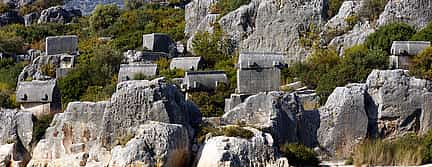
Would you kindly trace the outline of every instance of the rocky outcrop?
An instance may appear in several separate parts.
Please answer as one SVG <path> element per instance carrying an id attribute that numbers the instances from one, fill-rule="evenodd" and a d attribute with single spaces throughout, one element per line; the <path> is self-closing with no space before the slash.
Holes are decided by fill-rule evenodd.
<path id="1" fill-rule="evenodd" d="M 342 56 L 344 50 L 353 46 L 361 44 L 365 42 L 368 36 L 374 32 L 375 32 L 375 30 L 373 26 L 367 21 L 363 21 L 365 22 L 359 22 L 355 25 L 353 29 L 342 35 L 336 37 L 330 41 L 329 46 L 330 46 L 334 47 Z"/>
<path id="2" fill-rule="evenodd" d="M 136 166 L 180 166 L 187 166 L 191 157 L 189 136 L 188 131 L 184 126 L 176 124 L 170 124 L 155 122 L 152 123 L 141 125 L 138 129 L 135 137 L 127 143 L 124 147 L 120 146 L 114 147 L 111 152 L 112 154 L 111 160 L 109 166 L 113 167 Z"/>
<path id="3" fill-rule="evenodd" d="M 296 95 L 282 92 L 270 92 L 268 93 L 261 93 L 248 97 L 245 101 L 229 111 L 222 116 L 223 123 L 228 124 L 243 124 L 261 129 L 272 134 L 278 144 L 282 144 L 289 142 L 293 142 L 297 141 L 297 125 L 296 114 L 302 112 L 303 110 L 301 103 Z"/>
<path id="4" fill-rule="evenodd" d="M 0 166 L 6 166 L 11 165 L 20 166 L 24 165 L 29 161 L 30 157 L 29 153 L 32 149 L 33 133 L 33 117 L 31 113 L 14 110 L 9 110 L 1 109 L 0 114 Z"/>
<path id="5" fill-rule="evenodd" d="M 71 11 L 69 11 L 60 6 L 56 6 L 43 10 L 40 14 L 40 16 L 37 23 L 39 24 L 50 23 L 67 23 L 71 22 L 73 17 L 80 16 L 81 16 L 81 13 L 75 10 Z"/>
<path id="6" fill-rule="evenodd" d="M 23 24 L 24 22 L 24 21 L 23 17 L 19 16 L 17 11 L 8 11 L 4 13 L 0 13 L 0 27 L 3 26 L 10 24 Z"/>
<path id="7" fill-rule="evenodd" d="M 197 28 L 202 21 L 210 12 L 210 8 L 213 4 L 217 2 L 217 0 L 193 0 L 188 4 L 186 5 L 185 10 L 185 19 L 186 23 L 185 28 L 185 32 L 186 36 L 190 37 L 191 36 L 197 31 Z"/>
<path id="8" fill-rule="evenodd" d="M 321 122 L 318 131 L 318 140 L 320 147 L 333 156 L 336 155 L 339 157 L 348 157 L 353 149 L 352 148 L 362 140 L 366 138 L 368 123 L 368 117 L 365 108 L 365 100 L 366 88 L 365 84 L 352 84 L 345 87 L 337 87 L 329 97 L 325 105 L 319 109 Z"/>
<path id="9" fill-rule="evenodd" d="M 431 2 L 427 0 L 400 0 L 396 1 L 392 0 L 387 3 L 384 11 L 380 16 L 377 22 L 379 27 L 389 23 L 394 22 L 404 22 L 409 24 L 419 29 L 425 27 L 432 19 L 432 10 L 429 10 L 432 6 Z"/>
<path id="10" fill-rule="evenodd" d="M 347 21 L 348 18 L 351 17 L 358 15 L 358 12 L 359 14 L 361 7 L 361 3 L 364 1 L 345 1 L 341 6 L 337 15 L 336 15 L 328 21 L 325 25 L 325 29 L 329 29 L 342 31 L 347 29 L 350 26 Z"/>
<path id="11" fill-rule="evenodd" d="M 126 166 L 130 165 L 171 166 L 189 166 L 191 138 L 194 132 L 191 127 L 196 126 L 200 123 L 200 115 L 195 105 L 185 100 L 183 95 L 174 86 L 167 83 L 163 78 L 151 81 L 131 81 L 119 83 L 116 92 L 109 101 L 96 103 L 84 102 L 76 102 L 70 103 L 64 113 L 57 114 L 50 127 L 46 131 L 44 139 L 39 142 L 33 152 L 33 157 L 28 166 Z"/>
<path id="12" fill-rule="evenodd" d="M 407 70 L 383 70 L 385 71 L 375 70 L 368 76 L 367 81 L 368 93 L 370 97 L 367 110 L 368 111 L 369 121 L 371 125 L 370 129 L 370 133 L 380 137 L 393 138 L 411 132 L 418 132 L 421 125 L 420 119 L 421 115 L 428 114 L 424 109 L 423 106 L 427 106 L 428 103 L 425 104 L 424 96 L 428 93 L 432 92 L 432 82 L 427 80 L 419 79 L 410 76 Z"/>
<path id="13" fill-rule="evenodd" d="M 74 103 L 69 103 L 67 109 L 62 113 L 56 114 L 50 127 L 46 131 L 44 139 L 39 141 L 33 152 L 33 156 L 31 161 L 28 166 L 41 166 L 45 165 L 54 166 L 81 166 L 86 164 L 89 157 L 89 151 L 98 146 L 97 137 L 98 139 L 101 128 L 104 122 L 102 120 L 105 108 L 107 102 L 92 103 L 88 102 L 72 102 Z M 102 161 L 102 159 L 95 158 L 95 161 Z"/>
<path id="14" fill-rule="evenodd" d="M 130 133 L 134 134 L 134 127 L 145 124 L 149 121 L 155 121 L 167 123 L 181 124 L 190 128 L 190 126 L 197 126 L 200 122 L 200 114 L 198 109 L 189 104 L 189 101 L 184 100 L 184 95 L 173 85 L 167 84 L 164 79 L 156 79 L 152 81 L 131 81 L 123 82 L 118 85 L 116 93 L 114 93 L 104 115 L 104 121 L 106 122 L 103 127 L 103 131 L 101 136 L 104 146 L 109 147 L 116 144 L 116 139 L 123 137 L 126 133 Z"/>
<path id="15" fill-rule="evenodd" d="M 24 21 L 25 26 L 29 26 L 34 23 L 36 23 L 39 18 L 39 13 L 35 12 L 31 12 L 33 13 L 26 14 L 24 17 L 23 15 Z"/>
<path id="16" fill-rule="evenodd" d="M 196 160 L 196 167 L 212 167 L 235 166 L 242 166 L 246 167 L 259 166 L 274 166 L 285 167 L 289 166 L 289 165 L 286 159 L 278 159 L 276 151 L 273 147 L 273 140 L 270 134 L 264 133 L 252 128 L 247 129 L 250 130 L 256 135 L 251 139 L 247 139 L 231 137 L 219 136 L 210 138 L 206 140 L 204 146 L 200 150 L 199 154 Z"/>
<path id="17" fill-rule="evenodd" d="M 422 112 L 420 120 L 420 134 L 424 134 L 428 133 L 431 128 L 432 130 L 432 93 L 427 93 L 423 95 L 424 101 L 422 108 Z"/>
<path id="18" fill-rule="evenodd" d="M 2 109 L 0 112 L 0 144 L 19 143 L 24 146 L 26 150 L 31 150 L 31 145 L 33 134 L 33 117 L 31 113 L 27 112 L 22 112 L 15 110 L 10 110 Z"/>
<path id="19" fill-rule="evenodd" d="M 309 31 L 309 25 L 321 25 L 325 19 L 325 0 L 314 0 L 302 1 L 298 0 L 290 1 L 265 0 L 267 1 L 254 0 L 249 4 L 241 7 L 223 16 L 218 22 L 222 28 L 229 36 L 234 41 L 232 42 L 242 50 L 249 51 L 283 52 L 289 55 L 288 60 L 303 60 L 309 52 L 300 45 L 300 37 Z M 206 0 L 195 0 L 188 5 L 186 11 L 186 20 L 191 20 L 186 22 L 186 36 L 191 37 L 196 31 L 198 26 L 204 19 L 209 12 L 209 8 L 214 1 Z"/>

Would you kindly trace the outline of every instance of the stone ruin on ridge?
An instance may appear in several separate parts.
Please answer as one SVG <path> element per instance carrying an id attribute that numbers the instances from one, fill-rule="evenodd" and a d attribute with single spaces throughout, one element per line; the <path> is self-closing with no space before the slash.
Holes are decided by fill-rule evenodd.
<path id="1" fill-rule="evenodd" d="M 137 63 L 133 63 L 131 64 L 121 64 L 118 76 L 118 82 L 121 82 L 131 80 L 144 79 L 142 78 L 136 78 L 139 77 L 144 77 L 148 79 L 157 75 L 158 69 L 157 64 L 147 64 Z"/>
<path id="2" fill-rule="evenodd" d="M 393 41 L 393 43 L 391 49 L 391 56 L 389 57 L 390 65 L 389 67 L 393 69 L 408 69 L 409 66 L 413 57 L 417 55 L 422 52 L 426 48 L 431 46 L 431 42 L 425 41 Z"/>

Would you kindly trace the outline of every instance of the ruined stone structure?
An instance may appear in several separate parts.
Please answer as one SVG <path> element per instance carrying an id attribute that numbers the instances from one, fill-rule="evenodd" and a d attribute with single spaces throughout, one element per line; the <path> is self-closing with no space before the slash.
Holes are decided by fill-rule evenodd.
<path id="1" fill-rule="evenodd" d="M 178 58 L 174 58 L 171 60 L 170 67 L 171 70 L 177 69 L 181 69 L 187 71 L 192 71 L 200 69 L 202 64 L 202 58 L 200 57 L 180 57 Z"/>
<path id="2" fill-rule="evenodd" d="M 182 87 L 185 91 L 202 91 L 213 90 L 217 88 L 218 84 L 223 83 L 228 83 L 228 79 L 226 74 L 222 71 L 206 71 L 202 72 L 186 72 L 185 75 Z"/>
<path id="3" fill-rule="evenodd" d="M 141 62 L 142 63 L 151 63 L 163 58 L 168 58 L 170 57 L 169 54 L 162 52 L 155 52 L 143 51 L 129 50 L 123 53 L 123 54 L 126 60 L 126 62 L 131 63 Z"/>
<path id="4" fill-rule="evenodd" d="M 120 67 L 119 73 L 118 76 L 118 82 L 121 82 L 131 80 L 135 80 L 137 76 L 138 77 L 142 76 L 147 77 L 153 77 L 157 75 L 157 64 L 145 64 L 137 63 L 133 63 L 131 64 L 122 64 Z"/>
<path id="5" fill-rule="evenodd" d="M 18 82 L 17 92 L 16 93 L 16 101 L 21 104 L 21 109 L 23 110 L 32 112 L 33 114 L 37 116 L 54 114 L 61 111 L 61 96 L 60 91 L 57 86 L 56 80 L 52 80 L 44 81 L 32 80 L 34 81 L 28 81 Z"/>
<path id="6" fill-rule="evenodd" d="M 75 55 L 78 53 L 78 37 L 74 35 L 69 35 L 71 36 L 57 36 L 47 37 L 46 40 L 46 49 L 45 47 L 46 55 L 66 54 Z"/>
<path id="7" fill-rule="evenodd" d="M 411 62 L 412 57 L 415 56 L 420 53 L 426 48 L 431 46 L 431 43 L 427 41 L 394 41 L 392 45 L 391 50 L 390 63 L 390 68 L 397 69 L 408 69 L 408 67 Z"/>
<path id="8" fill-rule="evenodd" d="M 177 45 L 168 35 L 160 33 L 151 33 L 153 34 L 149 34 L 143 35 L 143 48 L 150 51 L 155 52 L 161 52 L 168 53 L 171 57 L 175 57 L 177 54 Z"/>
<path id="9" fill-rule="evenodd" d="M 237 93 L 242 94 L 255 94 L 261 92 L 279 90 L 280 86 L 280 68 L 284 68 L 284 59 L 283 54 L 275 53 L 268 53 L 248 52 L 240 53 L 238 65 L 237 76 Z"/>

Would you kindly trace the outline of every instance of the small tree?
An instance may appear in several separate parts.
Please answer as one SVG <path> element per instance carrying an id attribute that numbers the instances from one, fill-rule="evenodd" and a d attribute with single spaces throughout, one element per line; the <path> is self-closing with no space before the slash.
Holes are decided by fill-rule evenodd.
<path id="1" fill-rule="evenodd" d="M 430 80 L 432 80 L 432 47 L 430 47 L 426 49 L 418 55 L 414 57 L 411 64 L 409 68 L 412 75 Z"/>
<path id="2" fill-rule="evenodd" d="M 380 49 L 390 53 L 390 49 L 393 42 L 394 41 L 405 41 L 411 39 L 411 38 L 416 32 L 414 28 L 407 24 L 403 23 L 392 23 L 381 27 L 375 32 L 368 36 L 365 43 L 368 48 L 371 49 Z"/>
<path id="3" fill-rule="evenodd" d="M 89 20 L 90 24 L 90 28 L 94 31 L 92 32 L 98 32 L 109 27 L 115 23 L 117 19 L 120 15 L 120 11 L 116 5 L 112 4 L 113 5 L 97 5 L 93 13 L 90 17 Z"/>

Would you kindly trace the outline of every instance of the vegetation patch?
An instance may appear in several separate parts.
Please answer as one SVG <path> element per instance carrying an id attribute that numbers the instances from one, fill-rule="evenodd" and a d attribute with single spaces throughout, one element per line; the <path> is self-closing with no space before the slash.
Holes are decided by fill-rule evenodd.
<path id="1" fill-rule="evenodd" d="M 33 135 L 32 139 L 35 144 L 42 139 L 45 134 L 46 130 L 50 125 L 51 122 L 53 118 L 53 116 L 49 115 L 45 115 L 38 118 L 34 117 L 33 120 Z"/>
<path id="2" fill-rule="evenodd" d="M 198 139 L 198 143 L 204 143 L 207 134 L 211 134 L 211 136 L 217 136 L 236 137 L 245 139 L 249 139 L 253 138 L 254 134 L 253 132 L 244 128 L 240 126 L 231 126 L 215 127 L 208 123 L 204 123 L 200 125 L 196 138 Z"/>
<path id="3" fill-rule="evenodd" d="M 416 33 L 415 29 L 409 25 L 405 23 L 392 23 L 381 27 L 375 32 L 368 36 L 365 42 L 365 45 L 370 49 L 380 49 L 385 51 L 390 54 L 390 51 L 393 41 L 405 41 L 410 40 L 412 36 Z"/>
<path id="4" fill-rule="evenodd" d="M 223 16 L 227 14 L 232 11 L 236 10 L 237 9 L 241 6 L 244 5 L 249 4 L 251 0 L 219 0 L 212 6 L 211 7 L 211 13 L 216 13 L 221 15 L 219 16 Z"/>
<path id="5" fill-rule="evenodd" d="M 281 146 L 280 146 L 279 150 L 282 155 L 282 156 L 287 157 L 288 161 L 289 161 L 290 165 L 299 166 L 317 166 L 320 162 L 318 158 L 317 159 L 317 154 L 311 149 L 301 144 L 286 144 Z"/>

